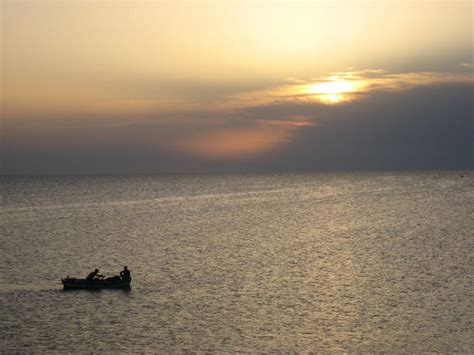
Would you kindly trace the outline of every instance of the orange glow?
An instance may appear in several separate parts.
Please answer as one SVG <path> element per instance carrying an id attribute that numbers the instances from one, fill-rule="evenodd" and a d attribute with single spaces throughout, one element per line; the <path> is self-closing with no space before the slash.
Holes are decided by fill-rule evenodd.
<path id="1" fill-rule="evenodd" d="M 286 142 L 295 128 L 310 125 L 310 122 L 302 121 L 260 121 L 253 127 L 220 129 L 196 135 L 174 144 L 173 149 L 188 154 L 206 158 L 217 159 L 227 158 L 230 159 L 239 159 L 266 152 Z"/>

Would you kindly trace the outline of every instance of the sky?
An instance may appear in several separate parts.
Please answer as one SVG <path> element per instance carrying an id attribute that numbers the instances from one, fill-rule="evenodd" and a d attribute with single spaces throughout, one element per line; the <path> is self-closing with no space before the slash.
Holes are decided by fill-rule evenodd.
<path id="1" fill-rule="evenodd" d="M 372 170 L 455 170 L 474 169 L 474 83 L 473 1 L 352 1 L 348 0 L 320 1 L 241 0 L 197 1 L 1 0 L 1 42 L 1 136 L 0 146 L 1 174 L 123 174 Z"/>

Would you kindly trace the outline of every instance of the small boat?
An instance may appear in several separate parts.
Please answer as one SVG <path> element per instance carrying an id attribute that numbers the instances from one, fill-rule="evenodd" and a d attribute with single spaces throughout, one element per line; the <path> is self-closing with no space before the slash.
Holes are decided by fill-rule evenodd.
<path id="1" fill-rule="evenodd" d="M 74 278 L 68 277 L 62 280 L 63 285 L 65 289 L 106 289 L 110 288 L 117 289 L 130 289 L 131 279 L 123 279 L 117 276 L 104 279 L 95 279 L 91 280 Z"/>

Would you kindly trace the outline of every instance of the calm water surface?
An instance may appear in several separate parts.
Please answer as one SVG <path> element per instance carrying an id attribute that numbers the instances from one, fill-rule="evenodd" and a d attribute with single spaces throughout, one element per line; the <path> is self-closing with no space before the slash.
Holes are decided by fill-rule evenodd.
<path id="1" fill-rule="evenodd" d="M 374 173 L 257 175 L 102 177 L 1 177 L 0 234 L 0 352 L 82 352 L 86 351 L 133 352 L 219 351 L 410 352 L 421 351 L 474 353 L 473 288 L 474 172 L 435 173 Z M 66 275 L 82 276 L 98 266 L 104 274 L 117 274 L 127 264 L 134 276 L 132 291 L 63 291 L 59 280 Z"/>

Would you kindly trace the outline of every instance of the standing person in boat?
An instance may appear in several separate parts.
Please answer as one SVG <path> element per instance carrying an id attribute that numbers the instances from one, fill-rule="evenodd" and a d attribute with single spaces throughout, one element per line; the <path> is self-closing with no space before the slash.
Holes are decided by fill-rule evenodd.
<path id="1" fill-rule="evenodd" d="M 120 277 L 124 280 L 129 280 L 131 279 L 131 275 L 129 270 L 128 270 L 127 266 L 124 266 L 124 268 L 120 273 Z"/>
<path id="2" fill-rule="evenodd" d="M 88 275 L 86 279 L 90 281 L 94 280 L 95 279 L 100 279 L 104 277 L 103 275 L 102 275 L 97 274 L 99 273 L 99 269 L 96 269 Z"/>

